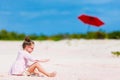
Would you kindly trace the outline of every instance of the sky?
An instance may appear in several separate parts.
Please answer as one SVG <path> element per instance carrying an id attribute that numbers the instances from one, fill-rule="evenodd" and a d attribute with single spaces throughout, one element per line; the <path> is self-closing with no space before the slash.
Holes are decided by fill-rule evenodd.
<path id="1" fill-rule="evenodd" d="M 0 5 L 0 30 L 4 29 L 10 31 L 14 31 L 19 33 L 32 34 L 38 34 L 52 35 L 70 33 L 68 34 L 81 33 L 86 33 L 89 26 L 89 31 L 96 31 L 101 30 L 107 32 L 117 31 L 119 30 L 120 32 L 120 16 L 119 18 L 120 12 L 120 0 L 1 0 Z M 87 14 L 88 15 L 97 17 L 105 23 L 105 24 L 98 28 L 98 27 L 88 25 L 83 23 L 83 22 L 78 19 L 78 15 L 79 16 L 83 14 Z"/>

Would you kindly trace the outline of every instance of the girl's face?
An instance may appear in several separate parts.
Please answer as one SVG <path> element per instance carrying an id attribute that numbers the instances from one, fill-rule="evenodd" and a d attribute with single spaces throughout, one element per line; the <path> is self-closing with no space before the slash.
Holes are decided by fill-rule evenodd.
<path id="1" fill-rule="evenodd" d="M 30 53 L 34 50 L 34 44 L 30 45 L 32 46 L 26 46 L 26 49 L 25 50 Z"/>

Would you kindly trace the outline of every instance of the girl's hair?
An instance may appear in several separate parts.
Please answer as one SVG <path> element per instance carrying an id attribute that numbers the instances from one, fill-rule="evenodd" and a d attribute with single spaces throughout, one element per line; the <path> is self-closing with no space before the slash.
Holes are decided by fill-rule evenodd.
<path id="1" fill-rule="evenodd" d="M 23 49 L 27 46 L 30 46 L 35 43 L 27 36 L 26 36 L 22 45 Z"/>

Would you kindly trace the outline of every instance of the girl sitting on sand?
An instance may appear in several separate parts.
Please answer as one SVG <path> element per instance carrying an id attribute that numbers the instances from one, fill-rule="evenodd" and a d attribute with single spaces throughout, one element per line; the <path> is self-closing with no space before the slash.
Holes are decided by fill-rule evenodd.
<path id="1" fill-rule="evenodd" d="M 53 77 L 57 74 L 54 72 L 49 73 L 45 71 L 39 63 L 40 62 L 45 62 L 50 61 L 48 59 L 44 60 L 38 60 L 34 58 L 31 54 L 34 48 L 34 42 L 29 39 L 29 37 L 26 37 L 22 45 L 23 49 L 24 50 L 19 51 L 18 54 L 18 55 L 15 62 L 12 66 L 10 72 L 11 75 L 22 76 L 29 76 L 33 74 L 40 74 L 35 72 L 37 70 L 39 72 L 40 72 L 49 77 Z M 32 65 L 28 65 L 28 62 L 31 61 L 34 63 Z"/>

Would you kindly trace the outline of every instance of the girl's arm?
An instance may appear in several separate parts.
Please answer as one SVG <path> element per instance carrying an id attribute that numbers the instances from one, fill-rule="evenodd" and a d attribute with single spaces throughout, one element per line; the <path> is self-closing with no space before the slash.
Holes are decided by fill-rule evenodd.
<path id="1" fill-rule="evenodd" d="M 48 62 L 50 60 L 48 59 L 41 59 L 41 60 L 34 58 L 31 54 L 27 53 L 25 54 L 25 58 L 33 62 L 35 61 L 36 62 Z"/>
<path id="2" fill-rule="evenodd" d="M 47 62 L 51 60 L 49 59 L 40 59 L 42 60 L 37 60 L 35 61 L 42 62 Z"/>

